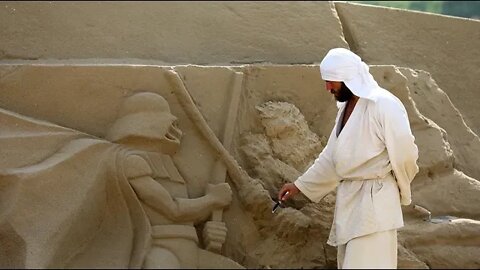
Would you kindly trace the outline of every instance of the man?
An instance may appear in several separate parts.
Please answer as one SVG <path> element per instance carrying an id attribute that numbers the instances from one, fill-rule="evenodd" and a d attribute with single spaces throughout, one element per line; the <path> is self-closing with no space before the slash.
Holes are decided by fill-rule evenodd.
<path id="1" fill-rule="evenodd" d="M 337 193 L 334 219 L 328 243 L 338 249 L 337 260 L 339 269 L 354 268 L 397 268 L 397 229 L 403 226 L 401 205 L 409 205 L 411 201 L 410 184 L 417 172 L 418 149 L 414 142 L 406 111 L 400 100 L 388 91 L 380 87 L 369 72 L 369 68 L 355 53 L 343 48 L 336 48 L 329 51 L 320 64 L 321 78 L 326 81 L 326 89 L 335 96 L 339 108 L 336 119 L 336 123 L 330 135 L 327 145 L 309 169 L 293 183 L 285 184 L 278 193 L 278 200 L 285 200 L 301 192 L 314 202 L 318 202 L 337 186 Z"/>

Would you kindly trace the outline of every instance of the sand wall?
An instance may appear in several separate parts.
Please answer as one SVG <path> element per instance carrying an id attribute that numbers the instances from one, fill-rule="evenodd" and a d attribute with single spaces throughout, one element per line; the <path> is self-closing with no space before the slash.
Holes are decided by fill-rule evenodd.
<path id="1" fill-rule="evenodd" d="M 154 60 L 169 63 L 184 63 L 201 64 L 271 62 L 276 63 L 310 63 L 321 60 L 329 47 L 348 47 L 342 37 L 341 26 L 332 9 L 332 5 L 328 2 L 152 2 L 6 2 L 0 4 L 0 60 L 13 59 L 33 60 L 38 59 L 93 59 L 97 58 Z"/>

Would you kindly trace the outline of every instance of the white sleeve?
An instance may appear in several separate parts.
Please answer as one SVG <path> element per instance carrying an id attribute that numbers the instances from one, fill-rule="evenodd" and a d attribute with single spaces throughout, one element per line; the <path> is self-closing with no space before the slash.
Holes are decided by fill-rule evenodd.
<path id="1" fill-rule="evenodd" d="M 378 115 L 384 134 L 384 140 L 387 150 L 390 162 L 399 188 L 402 206 L 411 204 L 411 193 L 410 184 L 413 179 L 419 170 L 417 163 L 418 155 L 418 149 L 415 143 L 415 139 L 411 131 L 407 113 L 401 101 L 397 99 L 386 99 L 379 103 L 379 108 Z"/>
<path id="2" fill-rule="evenodd" d="M 308 168 L 306 172 L 302 175 L 294 182 L 295 186 L 313 202 L 318 202 L 326 195 L 336 187 L 341 179 L 337 174 L 332 161 L 332 154 L 334 138 L 331 136 L 335 136 L 335 127 L 334 127 L 326 146 L 312 165 Z"/>

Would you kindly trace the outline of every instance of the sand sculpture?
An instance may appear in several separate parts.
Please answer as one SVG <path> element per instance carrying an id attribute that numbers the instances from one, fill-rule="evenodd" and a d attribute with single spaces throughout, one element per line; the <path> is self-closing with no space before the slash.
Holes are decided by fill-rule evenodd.
<path id="1" fill-rule="evenodd" d="M 398 11 L 341 3 L 209 3 L 189 9 L 177 3 L 152 4 L 136 22 L 128 21 L 136 29 L 153 18 L 167 18 L 170 11 L 179 13 L 169 23 L 190 33 L 184 36 L 157 25 L 161 35 L 177 41 L 194 41 L 177 50 L 178 43 L 157 42 L 158 35 L 151 38 L 162 50 L 144 47 L 134 39 L 125 42 L 133 56 L 101 39 L 95 27 L 104 23 L 103 19 L 71 17 L 71 25 L 86 25 L 98 40 L 72 50 L 70 41 L 43 40 L 44 47 L 28 47 L 38 34 L 49 36 L 50 31 L 69 31 L 68 24 L 50 25 L 33 32 L 24 42 L 16 37 L 29 29 L 30 21 L 48 14 L 60 19 L 64 11 L 98 12 L 124 26 L 124 15 L 143 8 L 126 3 L 26 4 L 5 3 L 0 22 L 9 26 L 0 31 L 9 40 L 0 44 L 0 242 L 0 267 L 27 268 L 336 268 L 336 249 L 326 244 L 334 210 L 335 192 L 330 193 L 318 204 L 300 195 L 272 213 L 277 191 L 283 183 L 295 180 L 322 150 L 332 126 L 337 107 L 324 88 L 317 63 L 330 47 L 349 47 L 371 62 L 370 71 L 380 85 L 400 98 L 406 107 L 419 150 L 419 173 L 412 183 L 413 205 L 404 207 L 405 227 L 399 230 L 399 268 L 480 268 L 480 185 L 478 119 L 470 100 L 464 101 L 452 88 L 439 64 L 429 69 L 427 51 L 423 58 L 373 53 L 379 45 L 364 39 L 372 15 L 402 17 Z M 193 46 L 199 37 L 191 32 L 212 28 L 211 13 L 220 14 L 228 41 L 222 54 Z M 477 31 L 480 22 L 404 12 L 411 20 L 451 22 Z M 279 30 L 282 22 L 262 14 L 274 11 L 294 16 L 305 33 Z M 247 42 L 255 37 L 249 32 L 233 37 L 231 29 L 255 21 L 261 37 L 254 46 Z M 271 31 L 279 37 L 298 42 L 295 46 L 275 48 L 268 36 Z M 476 56 L 462 61 L 468 66 L 479 65 Z M 76 28 L 72 40 L 82 35 L 82 28 Z M 320 35 L 317 27 L 310 29 L 308 25 L 325 25 Z M 269 44 L 266 54 L 256 45 Z M 357 16 L 362 23 L 352 24 L 351 18 Z M 473 39 L 467 44 L 475 47 L 479 40 Z M 470 87 L 473 76 L 464 78 Z M 142 32 L 134 32 L 141 40 Z"/>

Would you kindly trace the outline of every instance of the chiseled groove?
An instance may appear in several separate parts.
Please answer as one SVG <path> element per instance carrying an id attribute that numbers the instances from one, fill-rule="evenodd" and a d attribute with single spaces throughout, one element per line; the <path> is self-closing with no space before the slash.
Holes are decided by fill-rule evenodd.
<path id="1" fill-rule="evenodd" d="M 357 54 L 361 57 L 359 53 L 359 48 L 357 43 L 354 38 L 351 30 L 348 25 L 348 24 L 345 19 L 345 18 L 338 8 L 336 3 L 332 2 L 332 7 L 333 5 L 332 11 L 336 13 L 336 14 L 339 19 L 344 37 L 349 47 L 349 49 Z"/>

